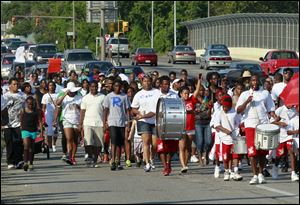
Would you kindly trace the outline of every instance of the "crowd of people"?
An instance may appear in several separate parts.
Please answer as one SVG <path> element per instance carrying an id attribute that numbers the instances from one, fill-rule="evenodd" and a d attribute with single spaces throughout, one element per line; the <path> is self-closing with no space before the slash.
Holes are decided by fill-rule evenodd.
<path id="1" fill-rule="evenodd" d="M 77 165 L 76 155 L 78 146 L 83 146 L 86 154 L 84 161 L 88 167 L 98 167 L 102 165 L 98 161 L 109 162 L 111 171 L 123 169 L 121 157 L 124 151 L 126 167 L 131 167 L 133 160 L 138 168 L 144 163 L 144 172 L 151 172 L 155 167 L 154 160 L 158 155 L 163 166 L 162 174 L 167 177 L 172 171 L 172 158 L 178 152 L 181 168 L 180 173 L 187 173 L 189 169 L 188 163 L 199 163 L 200 167 L 212 163 L 216 164 L 213 172 L 214 178 L 219 178 L 223 166 L 225 181 L 234 180 L 239 181 L 243 179 L 240 172 L 242 159 L 247 159 L 253 174 L 250 184 L 266 183 L 265 177 L 269 174 L 266 168 L 266 163 L 273 163 L 272 178 L 278 178 L 279 165 L 287 167 L 291 163 L 291 181 L 298 181 L 298 165 L 296 161 L 299 156 L 299 105 L 291 106 L 285 106 L 279 95 L 293 76 L 293 70 L 287 67 L 282 74 L 277 74 L 274 78 L 268 77 L 262 82 L 258 75 L 252 74 L 249 70 L 245 70 L 240 78 L 230 87 L 227 76 L 221 78 L 218 72 L 209 72 L 205 79 L 200 75 L 195 78 L 189 76 L 187 70 L 182 69 L 179 78 L 173 71 L 166 75 L 160 76 L 158 71 L 137 76 L 133 73 L 124 81 L 124 74 L 114 72 L 108 76 L 103 73 L 94 72 L 91 77 L 85 70 L 79 75 L 74 71 L 70 72 L 68 76 L 64 72 L 43 76 L 38 72 L 32 73 L 30 81 L 25 81 L 19 72 L 6 83 L 2 80 L 1 95 L 1 125 L 6 145 L 7 169 L 20 168 L 26 171 L 33 169 L 35 139 L 39 136 L 44 137 L 51 152 L 57 152 L 56 146 L 58 133 L 61 133 L 62 160 L 69 165 Z M 186 112 L 186 128 L 181 139 L 166 140 L 159 138 L 156 133 L 156 108 L 159 98 L 172 98 L 184 101 Z M 275 124 L 280 127 L 280 144 L 276 150 L 258 150 L 255 145 L 256 125 L 269 123 Z M 242 155 L 234 153 L 234 141 L 239 136 L 246 136 L 247 154 Z"/>

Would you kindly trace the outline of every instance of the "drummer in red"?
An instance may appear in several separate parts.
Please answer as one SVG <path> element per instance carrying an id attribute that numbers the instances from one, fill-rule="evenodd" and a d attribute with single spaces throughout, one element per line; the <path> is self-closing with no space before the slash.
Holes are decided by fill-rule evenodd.
<path id="1" fill-rule="evenodd" d="M 266 182 L 262 173 L 265 166 L 265 158 L 268 153 L 268 150 L 257 150 L 254 144 L 255 138 L 255 129 L 258 124 L 269 124 L 269 115 L 275 119 L 276 119 L 275 110 L 275 105 L 272 99 L 270 94 L 267 90 L 263 90 L 259 85 L 259 77 L 256 75 L 252 75 L 250 82 L 250 89 L 243 92 L 238 100 L 236 107 L 237 113 L 242 115 L 242 121 L 244 121 L 247 146 L 248 150 L 248 157 L 250 158 L 253 175 L 254 175 L 249 184 L 261 184 Z M 259 170 L 257 170 L 257 159 L 259 163 Z"/>

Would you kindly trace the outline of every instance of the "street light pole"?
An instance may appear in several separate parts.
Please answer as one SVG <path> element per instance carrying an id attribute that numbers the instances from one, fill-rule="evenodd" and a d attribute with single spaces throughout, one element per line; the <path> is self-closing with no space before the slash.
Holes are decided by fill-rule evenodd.
<path id="1" fill-rule="evenodd" d="M 71 2 L 73 3 L 73 49 L 77 48 L 76 47 L 75 40 L 75 1 Z"/>
<path id="2" fill-rule="evenodd" d="M 154 6 L 154 1 L 152 1 L 152 10 L 151 23 L 151 48 L 153 48 L 153 14 L 154 16 L 153 12 Z"/>
<path id="3" fill-rule="evenodd" d="M 210 17 L 210 2 L 208 0 L 208 12 L 207 10 L 208 14 L 207 12 L 207 17 Z"/>
<path id="4" fill-rule="evenodd" d="M 177 43 L 176 40 L 176 1 L 174 1 L 174 47 L 175 47 Z"/>

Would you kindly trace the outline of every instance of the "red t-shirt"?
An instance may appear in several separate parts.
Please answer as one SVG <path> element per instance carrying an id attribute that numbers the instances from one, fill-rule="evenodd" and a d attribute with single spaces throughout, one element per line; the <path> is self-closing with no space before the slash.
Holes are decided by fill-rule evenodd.
<path id="1" fill-rule="evenodd" d="M 192 96 L 188 98 L 189 99 L 185 101 L 186 111 L 193 111 L 195 110 L 195 106 L 198 102 L 197 98 L 193 97 L 195 96 L 193 94 Z M 195 115 L 193 114 L 187 114 L 186 119 L 186 129 L 187 131 L 194 130 L 195 130 Z"/>

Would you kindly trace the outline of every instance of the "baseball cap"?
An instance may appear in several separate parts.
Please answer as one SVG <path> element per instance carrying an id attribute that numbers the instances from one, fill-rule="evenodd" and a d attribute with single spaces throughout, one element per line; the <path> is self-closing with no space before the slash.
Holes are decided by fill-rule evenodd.
<path id="1" fill-rule="evenodd" d="M 181 79 L 176 79 L 172 82 L 174 83 L 178 83 L 184 81 Z"/>
<path id="2" fill-rule="evenodd" d="M 243 72 L 242 76 L 243 78 L 247 77 L 251 77 L 252 76 L 250 71 L 247 70 Z"/>
<path id="3" fill-rule="evenodd" d="M 104 73 L 100 73 L 99 76 L 105 76 L 105 74 Z"/>

